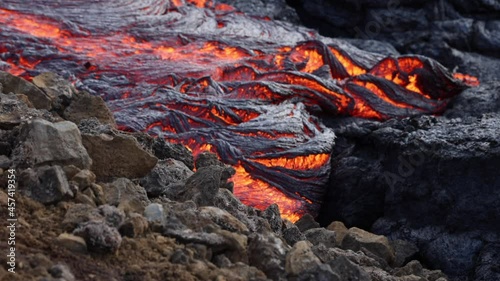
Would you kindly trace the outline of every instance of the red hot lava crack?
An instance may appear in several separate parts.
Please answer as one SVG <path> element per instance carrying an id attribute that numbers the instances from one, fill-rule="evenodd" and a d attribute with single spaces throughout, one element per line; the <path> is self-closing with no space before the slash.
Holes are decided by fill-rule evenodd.
<path id="1" fill-rule="evenodd" d="M 73 79 L 78 87 L 103 97 L 112 109 L 121 129 L 147 132 L 187 146 L 196 154 L 208 150 L 214 152 L 226 163 L 235 166 L 235 193 L 244 203 L 262 209 L 274 203 L 279 205 L 283 217 L 295 221 L 306 213 L 316 213 L 320 205 L 330 170 L 330 156 L 334 140 L 334 133 L 310 113 L 319 112 L 334 115 L 347 115 L 384 120 L 389 118 L 441 113 L 448 101 L 467 87 L 478 83 L 474 77 L 462 74 L 452 74 L 435 61 L 421 56 L 385 57 L 359 50 L 338 40 L 322 37 L 308 29 L 281 22 L 247 16 L 228 5 L 202 0 L 153 0 L 125 1 L 75 0 L 55 3 L 48 0 L 23 1 L 5 0 L 0 3 L 0 68 L 29 79 L 43 71 L 52 71 Z"/>

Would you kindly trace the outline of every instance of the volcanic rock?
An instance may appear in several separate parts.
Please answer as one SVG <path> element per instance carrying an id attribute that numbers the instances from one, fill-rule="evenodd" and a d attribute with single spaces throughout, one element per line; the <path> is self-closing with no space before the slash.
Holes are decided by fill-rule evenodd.
<path id="1" fill-rule="evenodd" d="M 500 274 L 498 261 L 500 260 L 500 244 L 496 243 L 497 244 L 489 244 L 485 245 L 481 251 L 478 256 L 477 262 L 477 266 L 475 270 L 474 275 L 475 280 L 500 280 Z"/>
<path id="2" fill-rule="evenodd" d="M 74 281 L 76 280 L 69 267 L 63 264 L 57 264 L 53 266 L 47 271 L 52 275 L 53 278 L 57 278 L 57 280 L 70 281 Z"/>
<path id="3" fill-rule="evenodd" d="M 325 228 L 327 229 L 335 232 L 336 236 L 336 245 L 341 245 L 343 240 L 345 236 L 348 232 L 348 230 L 344 224 L 344 223 L 337 221 L 335 221 L 331 223 Z"/>
<path id="4" fill-rule="evenodd" d="M 309 280 L 322 281 L 341 281 L 339 274 L 335 273 L 328 264 L 321 264 L 316 267 L 302 272 L 296 277 L 289 278 L 289 280 L 298 281 L 305 281 Z"/>
<path id="5" fill-rule="evenodd" d="M 151 148 L 154 154 L 158 159 L 162 160 L 170 158 L 183 162 L 191 171 L 194 167 L 194 163 L 193 156 L 189 150 L 184 146 L 180 144 L 173 144 L 165 141 L 163 138 L 158 137 L 154 139 Z"/>
<path id="6" fill-rule="evenodd" d="M 394 251 L 390 245 L 388 240 L 385 236 L 376 235 L 355 227 L 349 229 L 348 233 L 347 233 L 342 242 L 342 248 L 346 249 L 350 249 L 354 251 L 358 251 L 364 248 L 369 251 L 381 258 L 385 260 L 386 262 L 391 263 L 394 261 Z"/>
<path id="7" fill-rule="evenodd" d="M 80 190 L 83 190 L 89 187 L 94 183 L 95 183 L 96 177 L 94 173 L 89 170 L 85 169 L 80 171 L 72 177 L 71 176 L 71 181 L 73 181 L 77 183 Z"/>
<path id="8" fill-rule="evenodd" d="M 3 169 L 8 169 L 10 166 L 11 168 L 12 162 L 8 157 L 4 155 L 0 155 L 0 168 Z"/>
<path id="9" fill-rule="evenodd" d="M 60 166 L 44 166 L 32 169 L 30 168 L 22 171 L 19 176 L 19 189 L 21 193 L 43 204 L 53 204 L 65 199 L 69 199 L 75 196 L 71 190 L 63 170 Z"/>
<path id="10" fill-rule="evenodd" d="M 443 116 L 450 118 L 463 118 L 468 116 L 472 116 L 480 118 L 483 114 L 494 113 L 500 112 L 500 81 L 491 81 L 493 82 L 484 83 L 475 88 L 467 89 L 453 100 L 448 107 L 449 107 Z"/>
<path id="11" fill-rule="evenodd" d="M 389 241 L 390 245 L 394 249 L 395 257 L 393 265 L 396 267 L 400 267 L 404 265 L 410 261 L 416 258 L 416 255 L 419 251 L 418 247 L 414 244 L 408 241 L 397 239 L 398 240 Z"/>
<path id="12" fill-rule="evenodd" d="M 143 212 L 145 207 L 150 203 L 144 188 L 140 186 L 135 184 L 130 180 L 126 178 L 119 178 L 110 183 L 103 184 L 103 190 L 106 202 L 110 205 L 116 206 L 125 211 L 131 211 L 141 213 Z"/>
<path id="13" fill-rule="evenodd" d="M 293 225 L 283 230 L 283 237 L 288 244 L 292 246 L 299 241 L 303 241 L 307 240 L 306 236 L 302 233 L 296 225 Z"/>
<path id="14" fill-rule="evenodd" d="M 336 154 L 340 155 L 335 161 L 330 187 L 323 210 L 318 218 L 325 224 L 338 219 L 350 225 L 359 225 L 376 233 L 387 235 L 391 240 L 402 239 L 417 244 L 427 263 L 438 264 L 448 275 L 471 275 L 474 270 L 473 261 L 479 252 L 482 238 L 478 239 L 477 233 L 497 233 L 500 219 L 497 203 L 500 199 L 495 187 L 500 185 L 495 167 L 500 165 L 500 149 L 498 145 L 499 113 L 487 113 L 477 117 L 481 110 L 494 110 L 480 101 L 477 108 L 471 103 L 472 109 L 466 110 L 463 117 L 451 119 L 425 116 L 379 123 L 371 121 L 349 120 L 345 123 L 338 122 Z M 487 94 L 480 88 L 477 99 L 490 99 L 493 104 L 497 96 Z M 449 113 L 456 115 L 460 106 Z M 499 241 L 497 235 L 489 241 Z"/>
<path id="15" fill-rule="evenodd" d="M 329 262 L 332 270 L 340 276 L 340 280 L 352 280 L 367 281 L 372 280 L 369 274 L 359 266 L 351 261 L 345 256 L 339 256 L 339 257 Z"/>
<path id="16" fill-rule="evenodd" d="M 483 246 L 483 242 L 479 239 L 475 239 L 469 234 L 460 234 L 444 233 L 423 247 L 421 247 L 422 255 L 427 263 L 431 264 L 440 269 L 446 269 L 446 271 L 451 272 L 456 276 L 463 276 L 474 270 L 476 262 L 476 258 Z"/>
<path id="17" fill-rule="evenodd" d="M 161 230 L 163 227 L 165 223 L 165 217 L 163 205 L 156 203 L 152 203 L 147 206 L 144 211 L 144 216 L 152 227 L 153 230 Z"/>
<path id="18" fill-rule="evenodd" d="M 210 219 L 216 224 L 222 228 L 222 229 L 227 230 L 232 232 L 245 233 L 249 231 L 245 224 L 241 222 L 229 213 L 226 211 L 215 207 L 207 206 L 205 207 L 200 207 L 198 210 L 201 217 Z"/>
<path id="19" fill-rule="evenodd" d="M 0 129 L 10 130 L 24 122 L 32 119 L 39 118 L 45 119 L 50 121 L 54 121 L 58 120 L 57 118 L 52 116 L 48 111 L 44 110 L 37 110 L 30 107 L 21 97 L 24 95 L 17 95 L 11 94 L 7 95 L 0 92 Z"/>
<path id="20" fill-rule="evenodd" d="M 76 90 L 71 84 L 71 83 L 62 77 L 54 73 L 49 72 L 45 72 L 35 77 L 34 76 L 32 81 L 36 86 L 45 92 L 52 101 L 51 109 L 52 108 L 57 111 L 61 111 L 63 108 L 69 104 Z M 74 121 L 67 118 L 64 118 L 70 121 Z"/>
<path id="21" fill-rule="evenodd" d="M 164 160 L 160 160 L 147 176 L 146 176 L 140 180 L 141 187 L 142 185 L 150 197 L 157 197 L 161 195 L 174 199 L 184 186 L 186 181 L 193 173 L 183 162 L 169 158 Z"/>
<path id="22" fill-rule="evenodd" d="M 365 267 L 375 267 L 380 268 L 383 266 L 376 259 L 369 257 L 364 253 L 360 251 L 356 252 L 349 250 L 345 250 L 335 247 L 331 248 L 327 248 L 324 244 L 321 243 L 311 248 L 315 254 L 322 262 L 326 263 L 330 263 L 336 259 L 340 257 L 345 257 L 354 263 L 360 266 Z"/>
<path id="23" fill-rule="evenodd" d="M 273 235 L 264 235 L 255 233 L 250 235 L 249 234 L 248 249 L 249 264 L 263 271 L 267 277 L 273 280 L 280 280 L 284 278 L 285 261 L 286 253 L 289 250 L 289 246 L 285 244 L 277 237 Z"/>
<path id="24" fill-rule="evenodd" d="M 56 239 L 54 243 L 59 246 L 67 249 L 73 252 L 78 253 L 87 253 L 87 247 L 86 243 L 84 239 L 78 236 L 76 236 L 72 234 L 66 233 L 61 233 Z"/>
<path id="25" fill-rule="evenodd" d="M 308 230 L 313 228 L 317 228 L 320 226 L 318 222 L 316 222 L 313 216 L 309 214 L 306 214 L 300 218 L 295 224 L 299 229 L 302 232 L 304 232 Z"/>
<path id="26" fill-rule="evenodd" d="M 293 4 L 303 22 L 319 31 L 323 35 L 346 38 L 354 38 L 359 41 L 377 40 L 392 44 L 401 53 L 407 53 L 425 55 L 436 59 L 449 68 L 457 67 L 461 70 L 473 75 L 479 75 L 480 80 L 495 80 L 495 69 L 499 68 L 500 62 L 498 58 L 499 48 L 497 32 L 498 20 L 493 14 L 498 11 L 496 1 L 465 1 L 447 0 L 438 2 L 414 1 L 402 1 L 386 2 L 382 1 L 334 2 L 326 3 L 320 0 L 288 1 Z M 350 39 L 348 40 L 361 49 L 372 50 L 369 45 L 357 43 Z"/>
<path id="27" fill-rule="evenodd" d="M 104 218 L 104 220 L 108 225 L 112 227 L 119 228 L 124 221 L 125 219 L 125 215 L 123 211 L 113 206 L 107 205 L 102 205 L 98 207 L 98 211 L 100 215 Z"/>
<path id="28" fill-rule="evenodd" d="M 62 115 L 64 118 L 77 124 L 86 119 L 91 118 L 96 118 L 100 123 L 105 124 L 111 125 L 113 127 L 117 127 L 112 113 L 106 105 L 104 101 L 101 97 L 97 96 L 93 96 L 88 93 L 84 91 L 76 93 L 68 107 L 64 111 Z"/>
<path id="29" fill-rule="evenodd" d="M 187 179 L 185 186 L 185 190 L 179 194 L 179 199 L 184 201 L 187 200 L 192 200 L 200 206 L 214 205 L 214 200 L 219 188 L 226 185 L 227 181 L 235 171 L 219 166 L 208 166 L 199 168 L 192 176 Z"/>
<path id="30" fill-rule="evenodd" d="M 111 253 L 115 252 L 119 247 L 121 243 L 122 239 L 117 229 L 108 225 L 108 224 L 102 221 L 91 221 L 80 224 L 80 226 L 73 231 L 73 234 L 82 237 L 85 241 L 87 245 L 89 251 L 100 253 Z"/>
<path id="31" fill-rule="evenodd" d="M 74 204 L 69 207 L 66 213 L 62 222 L 62 227 L 67 231 L 72 231 L 81 224 L 82 224 L 91 220 L 98 221 L 103 219 L 102 215 L 98 212 L 96 208 L 85 204 Z"/>
<path id="32" fill-rule="evenodd" d="M 304 271 L 318 266 L 321 262 L 317 256 L 313 252 L 310 247 L 310 243 L 306 241 L 298 241 L 291 249 L 286 256 L 286 273 L 292 275 L 297 275 Z"/>
<path id="33" fill-rule="evenodd" d="M 83 144 L 92 158 L 93 162 L 91 169 L 96 175 L 98 179 L 102 179 L 116 177 L 137 178 L 146 176 L 157 163 L 157 158 L 142 149 L 136 139 L 123 133 L 117 133 L 113 135 L 104 134 L 94 135 L 83 133 L 82 138 Z"/>
<path id="34" fill-rule="evenodd" d="M 10 93 L 26 95 L 35 108 L 40 109 L 51 109 L 52 101 L 50 97 L 41 90 L 31 83 L 23 79 L 0 70 L 0 82 L 3 87 L 2 91 L 7 94 Z"/>
<path id="35" fill-rule="evenodd" d="M 300 21 L 298 16 L 295 10 L 287 5 L 287 1 L 283 0 L 269 0 L 265 1 L 259 0 L 251 0 L 247 1 L 243 0 L 222 0 L 221 3 L 225 3 L 229 4 L 239 10 L 249 15 L 261 17 L 268 17 L 272 19 L 280 20 L 295 23 L 299 23 Z"/>
<path id="36" fill-rule="evenodd" d="M 313 228 L 304 232 L 304 234 L 309 242 L 310 242 L 314 245 L 317 245 L 321 243 L 325 244 L 325 246 L 330 247 L 328 248 L 338 245 L 336 242 L 336 234 L 334 231 L 328 230 L 324 228 Z"/>
<path id="37" fill-rule="evenodd" d="M 47 165 L 73 165 L 83 169 L 89 168 L 92 162 L 87 151 L 82 144 L 82 138 L 77 126 L 73 123 L 66 121 L 55 123 L 40 119 L 36 119 L 23 125 L 18 140 L 18 145 L 13 153 L 14 155 L 14 163 L 19 167 L 33 167 Z"/>
<path id="38" fill-rule="evenodd" d="M 120 226 L 119 231 L 122 236 L 125 236 L 133 238 L 137 237 L 145 233 L 148 228 L 148 222 L 146 218 L 145 219 L 142 215 L 135 213 L 133 213 L 129 215 L 129 217 L 123 222 L 124 223 Z"/>
<path id="39" fill-rule="evenodd" d="M 280 234 L 282 229 L 283 223 L 280 212 L 279 207 L 277 204 L 273 204 L 266 208 L 262 214 L 262 215 L 269 223 L 272 230 L 279 235 Z"/>
<path id="40" fill-rule="evenodd" d="M 195 165 L 196 169 L 198 169 L 202 167 L 215 166 L 225 166 L 225 164 L 221 162 L 218 158 L 216 154 L 209 152 L 201 152 L 197 157 L 195 161 Z"/>

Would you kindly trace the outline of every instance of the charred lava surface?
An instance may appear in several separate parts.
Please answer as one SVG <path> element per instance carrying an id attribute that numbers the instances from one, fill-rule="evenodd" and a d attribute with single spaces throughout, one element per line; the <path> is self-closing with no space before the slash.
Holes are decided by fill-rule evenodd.
<path id="1" fill-rule="evenodd" d="M 362 49 L 396 56 L 400 53 L 414 53 L 434 58 L 449 68 L 477 76 L 482 86 L 468 89 L 449 103 L 444 115 L 396 119 L 380 122 L 356 118 L 323 118 L 323 123 L 334 130 L 336 137 L 332 161 L 332 173 L 319 219 L 325 225 L 335 219 L 398 239 L 414 242 L 419 248 L 419 259 L 429 266 L 442 269 L 453 280 L 499 280 L 498 262 L 500 255 L 499 247 L 500 213 L 498 206 L 500 199 L 499 165 L 500 83 L 499 79 L 500 63 L 499 19 L 500 5 L 498 1 L 470 1 L 454 0 L 432 1 L 300 1 L 290 0 L 304 23 L 319 30 L 320 34 L 340 37 Z"/>
<path id="2" fill-rule="evenodd" d="M 320 36 L 314 31 L 258 15 L 248 16 L 229 5 L 210 1 L 68 1 L 55 5 L 52 1 L 37 0 L 29 3 L 7 0 L 0 3 L 0 55 L 3 69 L 29 79 L 40 72 L 54 71 L 72 79 L 77 87 L 103 97 L 112 109 L 121 130 L 144 131 L 187 146 L 196 154 L 207 149 L 217 153 L 222 160 L 235 168 L 235 194 L 245 203 L 262 209 L 273 203 L 278 204 L 284 216 L 293 221 L 305 213 L 317 214 L 330 171 L 330 156 L 334 141 L 334 132 L 322 124 L 314 115 L 318 113 L 335 116 L 355 116 L 380 120 L 442 112 L 451 98 L 471 85 L 477 85 L 475 78 L 457 73 L 453 74 L 435 61 L 421 56 L 388 57 L 359 50 L 344 42 Z"/>

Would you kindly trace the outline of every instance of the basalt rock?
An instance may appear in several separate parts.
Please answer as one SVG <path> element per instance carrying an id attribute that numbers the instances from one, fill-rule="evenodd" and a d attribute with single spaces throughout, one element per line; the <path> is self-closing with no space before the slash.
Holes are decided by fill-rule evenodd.
<path id="1" fill-rule="evenodd" d="M 38 110 L 30 107 L 30 103 L 23 98 L 24 95 L 4 94 L 0 93 L 0 129 L 5 130 L 10 130 L 24 122 L 34 119 L 39 118 L 47 120 L 54 122 L 60 120 L 45 110 Z"/>
<path id="2" fill-rule="evenodd" d="M 142 187 L 133 183 L 131 180 L 124 178 L 119 178 L 108 184 L 103 184 L 103 189 L 105 200 L 108 204 L 115 206 L 127 212 L 129 211 L 141 213 L 143 212 L 145 208 L 150 202 L 147 196 L 145 189 Z"/>
<path id="3" fill-rule="evenodd" d="M 40 89 L 31 83 L 26 80 L 16 76 L 10 74 L 6 72 L 0 71 L 0 82 L 2 85 L 2 91 L 6 94 L 12 93 L 17 94 L 21 94 L 27 96 L 29 100 L 34 107 L 38 109 L 51 109 L 51 105 L 52 101 L 50 97 Z"/>
<path id="4" fill-rule="evenodd" d="M 82 138 L 77 126 L 73 123 L 66 121 L 55 123 L 40 119 L 36 119 L 22 126 L 20 135 L 17 140 L 18 145 L 15 149 L 14 158 L 15 165 L 19 167 L 34 167 L 46 165 L 73 165 L 82 169 L 88 169 L 92 163 L 88 153 L 82 143 Z"/>
<path id="5" fill-rule="evenodd" d="M 351 250 L 356 251 L 362 250 L 363 248 L 369 251 L 389 263 L 392 263 L 394 259 L 394 251 L 390 245 L 388 240 L 385 236 L 376 235 L 355 227 L 349 229 L 348 233 L 347 233 L 342 242 L 342 248 Z"/>
<path id="6" fill-rule="evenodd" d="M 180 191 L 181 188 L 185 185 L 186 181 L 193 173 L 183 162 L 169 158 L 164 160 L 160 160 L 147 176 L 141 179 L 140 183 L 145 189 L 150 197 L 157 197 L 161 195 L 174 199 Z"/>
<path id="7" fill-rule="evenodd" d="M 122 241 L 122 239 L 117 229 L 108 225 L 108 224 L 102 221 L 90 221 L 80 225 L 78 228 L 73 231 L 74 235 L 82 237 L 85 241 L 87 245 L 89 251 L 100 253 L 114 253 L 119 247 Z"/>
<path id="8" fill-rule="evenodd" d="M 46 72 L 34 77 L 32 81 L 37 87 L 44 91 L 51 100 L 52 101 L 51 108 L 58 112 L 60 112 L 70 103 L 73 96 L 77 91 L 71 83 L 62 77 L 54 73 Z M 67 118 L 66 119 L 70 121 L 74 121 Z"/>
<path id="9" fill-rule="evenodd" d="M 53 204 L 65 199 L 70 199 L 74 197 L 74 194 L 69 185 L 63 170 L 60 166 L 44 166 L 33 169 L 29 168 L 23 171 L 19 176 L 20 192 L 29 197 L 43 204 Z"/>
<path id="10" fill-rule="evenodd" d="M 151 148 L 154 154 L 158 159 L 162 160 L 170 158 L 183 162 L 191 171 L 194 167 L 194 163 L 193 156 L 189 150 L 184 146 L 180 144 L 173 144 L 166 141 L 162 138 L 159 137 L 154 139 L 151 145 Z"/>
<path id="11" fill-rule="evenodd" d="M 264 272 L 267 276 L 273 280 L 281 280 L 284 278 L 285 262 L 285 256 L 290 247 L 277 237 L 273 235 L 263 235 L 255 233 L 249 236 L 248 248 L 249 264 L 256 267 Z"/>
<path id="12" fill-rule="evenodd" d="M 192 200 L 200 206 L 214 205 L 214 200 L 219 188 L 226 186 L 228 180 L 235 171 L 229 168 L 218 166 L 211 166 L 201 167 L 192 176 L 187 179 L 185 186 L 185 190 L 178 195 L 179 200 Z"/>
<path id="13" fill-rule="evenodd" d="M 389 121 L 384 123 L 356 120 L 336 120 L 337 145 L 335 154 L 339 155 L 332 161 L 333 171 L 327 199 L 319 218 L 325 224 L 333 220 L 342 220 L 348 225 L 357 225 L 387 236 L 391 239 L 409 240 L 419 246 L 419 252 L 424 253 L 424 261 L 437 266 L 448 274 L 456 276 L 471 275 L 474 270 L 474 261 L 482 244 L 488 241 L 498 241 L 497 234 L 487 240 L 485 236 L 499 231 L 500 212 L 496 203 L 500 198 L 496 188 L 500 184 L 495 167 L 500 165 L 500 148 L 497 135 L 500 125 L 498 113 L 479 114 L 483 109 L 487 112 L 495 109 L 484 102 L 479 102 L 476 107 L 472 104 L 473 109 L 465 110 L 461 118 L 448 119 L 444 117 L 422 117 Z M 476 100 L 486 99 L 493 103 L 496 96 L 479 87 Z M 449 115 L 459 115 L 459 104 L 465 103 L 458 100 Z"/>
<path id="14" fill-rule="evenodd" d="M 93 161 L 91 169 L 96 175 L 98 179 L 108 179 L 114 177 L 119 177 L 138 178 L 146 176 L 153 168 L 156 164 L 158 159 L 142 148 L 134 137 L 125 133 L 115 130 L 111 127 L 100 124 L 96 119 L 85 121 L 80 123 L 80 128 L 82 132 L 82 141 Z"/>
<path id="15" fill-rule="evenodd" d="M 75 94 L 70 103 L 63 111 L 62 115 L 65 119 L 73 122 L 79 124 L 81 121 L 92 117 L 97 119 L 100 123 L 104 124 L 108 124 L 114 127 L 116 126 L 116 124 L 112 113 L 106 105 L 104 101 L 101 97 L 91 95 L 84 91 L 82 91 Z"/>

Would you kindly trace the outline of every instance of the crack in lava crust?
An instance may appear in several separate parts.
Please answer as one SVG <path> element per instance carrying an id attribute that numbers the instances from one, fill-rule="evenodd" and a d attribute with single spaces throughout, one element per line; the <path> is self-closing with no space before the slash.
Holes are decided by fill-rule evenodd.
<path id="1" fill-rule="evenodd" d="M 85 0 L 55 2 L 49 0 L 21 1 L 4 0 L 0 4 L 0 68 L 29 79 L 43 71 L 53 71 L 72 79 L 79 88 L 103 97 L 112 109 L 121 129 L 147 132 L 187 146 L 196 154 L 205 150 L 214 151 L 226 163 L 234 166 L 237 172 L 233 178 L 236 194 L 244 203 L 263 209 L 273 203 L 278 203 L 284 217 L 294 221 L 307 212 L 314 214 L 319 209 L 330 169 L 330 155 L 335 135 L 310 113 L 321 113 L 380 119 L 438 113 L 444 109 L 449 99 L 462 91 L 468 85 L 478 84 L 474 77 L 461 74 L 452 75 L 441 65 L 425 57 L 409 56 L 389 58 L 359 50 L 338 40 L 321 37 L 311 30 L 281 22 L 247 16 L 227 5 L 198 0 L 165 0 L 115 1 Z"/>

